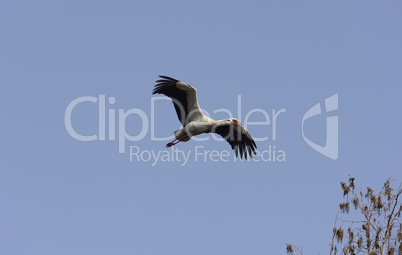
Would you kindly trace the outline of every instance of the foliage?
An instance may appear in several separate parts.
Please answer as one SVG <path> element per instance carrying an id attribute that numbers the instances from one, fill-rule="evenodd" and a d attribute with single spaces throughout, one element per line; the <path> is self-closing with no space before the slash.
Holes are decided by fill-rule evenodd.
<path id="1" fill-rule="evenodd" d="M 346 255 L 365 254 L 370 255 L 402 255 L 402 220 L 401 216 L 402 210 L 402 205 L 400 198 L 402 191 L 401 184 L 396 191 L 391 187 L 389 178 L 378 193 L 368 186 L 365 191 L 356 191 L 355 184 L 355 178 L 350 177 L 347 183 L 341 181 L 341 188 L 343 192 L 344 202 L 339 204 L 339 211 L 336 217 L 330 248 L 330 254 L 333 255 L 339 254 Z M 286 249 L 288 254 L 292 255 L 297 254 L 303 254 L 302 250 L 288 243 Z M 351 214 L 351 210 L 358 214 L 359 220 L 347 220 L 339 217 L 339 213 L 344 215 Z"/>

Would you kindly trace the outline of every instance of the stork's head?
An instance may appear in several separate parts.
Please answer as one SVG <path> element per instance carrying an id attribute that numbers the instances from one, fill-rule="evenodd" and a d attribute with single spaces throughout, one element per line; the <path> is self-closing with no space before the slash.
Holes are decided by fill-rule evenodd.
<path id="1" fill-rule="evenodd" d="M 227 120 L 229 121 L 231 125 L 238 126 L 240 125 L 240 122 L 235 118 L 231 118 Z"/>

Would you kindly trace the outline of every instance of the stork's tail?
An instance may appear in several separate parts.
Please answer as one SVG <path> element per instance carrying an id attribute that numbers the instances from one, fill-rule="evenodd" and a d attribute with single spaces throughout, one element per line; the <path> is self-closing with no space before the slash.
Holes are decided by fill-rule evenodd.
<path id="1" fill-rule="evenodd" d="M 189 140 L 190 140 L 191 136 L 189 136 L 187 132 L 186 132 L 184 128 L 179 130 L 174 131 L 174 135 L 177 140 L 185 142 Z"/>

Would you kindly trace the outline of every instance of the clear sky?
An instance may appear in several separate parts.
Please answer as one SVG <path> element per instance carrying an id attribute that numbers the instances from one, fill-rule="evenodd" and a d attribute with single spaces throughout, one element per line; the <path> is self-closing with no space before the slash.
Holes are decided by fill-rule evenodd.
<path id="1" fill-rule="evenodd" d="M 0 6 L 0 81 L 2 93 L 0 147 L 0 253 L 9 255 L 32 254 L 150 254 L 284 254 L 286 242 L 301 246 L 306 254 L 327 254 L 338 203 L 342 201 L 339 183 L 350 175 L 356 177 L 356 185 L 379 187 L 391 176 L 401 182 L 402 78 L 402 2 L 396 1 L 277 1 L 1 1 Z M 202 136 L 206 141 L 191 141 L 176 145 L 173 151 L 165 149 L 166 138 L 180 127 L 171 102 L 158 99 L 151 102 L 151 91 L 159 74 L 172 76 L 197 87 L 200 105 L 215 119 L 227 118 L 229 111 L 244 123 L 248 112 L 258 109 L 247 120 L 264 125 L 249 124 L 247 128 L 254 137 L 267 139 L 257 142 L 258 150 L 265 153 L 254 161 L 235 161 L 229 143 Z M 319 102 L 323 113 L 304 121 L 304 136 L 313 143 L 324 147 L 327 133 L 334 139 L 334 132 L 325 130 L 338 127 L 338 158 L 334 160 L 321 154 L 308 145 L 302 134 L 302 120 L 307 111 Z M 70 102 L 85 96 L 93 101 L 80 103 L 71 112 L 71 125 L 77 133 L 97 140 L 85 142 L 74 139 L 66 127 L 65 114 Z M 325 99 L 338 94 L 338 108 L 325 113 Z M 105 97 L 105 125 L 99 126 L 99 110 Z M 138 141 L 118 140 L 125 132 Z M 273 153 L 284 154 L 284 161 L 273 161 Z M 274 126 L 272 112 L 282 111 Z M 337 116 L 338 126 L 326 121 Z M 153 159 L 158 153 L 165 156 L 163 161 Z M 187 162 L 179 155 L 190 154 Z M 126 150 L 119 154 L 119 144 Z M 130 158 L 130 149 L 137 154 Z M 271 162 L 267 158 L 271 147 Z"/>

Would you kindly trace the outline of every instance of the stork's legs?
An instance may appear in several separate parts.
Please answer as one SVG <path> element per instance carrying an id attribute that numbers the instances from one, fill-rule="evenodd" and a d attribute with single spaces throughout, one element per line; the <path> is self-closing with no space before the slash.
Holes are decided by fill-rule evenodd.
<path id="1" fill-rule="evenodd" d="M 173 141 L 169 142 L 166 146 L 166 148 L 169 148 L 180 142 L 179 140 L 175 139 Z"/>

